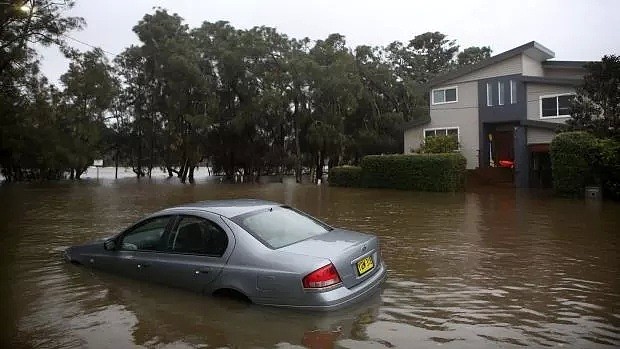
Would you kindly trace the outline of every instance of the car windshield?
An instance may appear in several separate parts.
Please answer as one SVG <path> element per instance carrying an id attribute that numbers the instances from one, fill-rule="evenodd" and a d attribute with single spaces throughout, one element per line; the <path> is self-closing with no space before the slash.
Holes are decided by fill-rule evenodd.
<path id="1" fill-rule="evenodd" d="M 331 228 L 312 218 L 302 214 L 288 207 L 274 207 L 269 209 L 249 213 L 233 218 L 234 221 L 270 248 L 276 249 L 304 240 L 311 237 L 323 234 L 331 230 Z"/>

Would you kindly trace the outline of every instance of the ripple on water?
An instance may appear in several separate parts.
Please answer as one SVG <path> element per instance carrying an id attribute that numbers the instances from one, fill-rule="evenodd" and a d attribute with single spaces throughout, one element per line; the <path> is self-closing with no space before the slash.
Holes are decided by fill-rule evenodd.
<path id="1" fill-rule="evenodd" d="M 9 285 L 0 298 L 5 317 L 3 333 L 9 333 L 12 343 L 48 348 L 117 347 L 144 347 L 369 348 L 425 348 L 568 347 L 583 348 L 620 346 L 620 291 L 617 232 L 620 221 L 617 204 L 605 203 L 594 212 L 584 208 L 582 202 L 549 199 L 513 191 L 492 191 L 487 193 L 439 194 L 290 185 L 223 185 L 205 182 L 190 187 L 162 181 L 86 181 L 79 183 L 58 183 L 0 187 L 0 200 L 16 204 L 0 211 L 0 237 L 3 247 L 0 265 Z M 251 196 L 286 202 L 321 218 L 333 225 L 375 233 L 380 237 L 383 256 L 390 272 L 382 294 L 355 308 L 325 315 L 291 312 L 232 303 L 90 271 L 62 262 L 60 254 L 67 246 L 111 235 L 148 213 L 172 204 L 207 199 Z"/>

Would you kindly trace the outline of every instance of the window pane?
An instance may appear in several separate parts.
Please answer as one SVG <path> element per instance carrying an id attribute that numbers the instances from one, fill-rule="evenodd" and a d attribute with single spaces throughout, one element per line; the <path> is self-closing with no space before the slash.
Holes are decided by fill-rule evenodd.
<path id="1" fill-rule="evenodd" d="M 426 130 L 425 133 L 425 138 L 430 137 L 436 136 L 435 135 L 435 130 Z"/>
<path id="2" fill-rule="evenodd" d="M 498 82 L 498 104 L 500 105 L 504 105 L 505 87 L 505 83 L 503 82 Z"/>
<path id="3" fill-rule="evenodd" d="M 516 81 L 514 80 L 510 80 L 510 84 L 511 100 L 511 104 L 513 104 L 517 103 L 517 90 Z"/>
<path id="4" fill-rule="evenodd" d="M 234 221 L 261 241 L 268 246 L 272 248 L 278 248 L 295 243 L 308 238 L 326 233 L 329 231 L 327 227 L 312 219 L 289 208 L 281 207 L 277 207 L 272 209 L 251 213 L 233 218 Z"/>
<path id="5" fill-rule="evenodd" d="M 559 115 L 569 115 L 570 113 L 569 105 L 570 103 L 570 98 L 573 96 L 567 95 L 563 96 L 558 96 L 559 111 Z"/>
<path id="6" fill-rule="evenodd" d="M 547 98 L 543 98 L 541 104 L 542 102 L 542 116 L 545 117 L 557 116 L 557 97 L 551 97 Z"/>
<path id="7" fill-rule="evenodd" d="M 448 102 L 453 102 L 457 100 L 456 93 L 456 88 L 451 88 L 453 89 L 449 89 L 445 90 L 445 101 Z"/>
<path id="8" fill-rule="evenodd" d="M 493 93 L 492 85 L 489 83 L 488 82 L 486 86 L 487 88 L 487 106 L 492 106 L 493 104 Z"/>
<path id="9" fill-rule="evenodd" d="M 434 90 L 433 93 L 433 103 L 441 103 L 445 102 L 445 98 L 444 90 Z"/>
<path id="10" fill-rule="evenodd" d="M 227 248 L 228 242 L 228 238 L 225 232 L 216 224 L 208 220 L 196 217 L 184 217 L 179 224 L 176 233 L 174 240 L 171 247 L 174 252 L 206 255 L 215 256 L 222 256 Z"/>
<path id="11" fill-rule="evenodd" d="M 450 129 L 447 130 L 448 135 L 458 135 L 458 129 L 454 128 Z"/>
<path id="12" fill-rule="evenodd" d="M 447 135 L 447 130 L 445 129 L 437 129 L 439 130 L 435 130 L 437 136 L 443 136 Z"/>
<path id="13" fill-rule="evenodd" d="M 122 239 L 121 248 L 123 250 L 152 250 L 161 251 L 166 249 L 167 245 L 164 235 L 165 229 L 170 219 L 167 215 L 166 217 L 158 217 L 141 224 L 125 234 Z"/>

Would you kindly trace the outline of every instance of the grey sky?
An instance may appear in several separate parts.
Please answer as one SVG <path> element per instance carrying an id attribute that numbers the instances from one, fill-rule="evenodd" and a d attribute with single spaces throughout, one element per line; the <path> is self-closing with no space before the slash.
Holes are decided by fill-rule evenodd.
<path id="1" fill-rule="evenodd" d="M 449 1 L 345 0 L 228 0 L 224 1 L 198 0 L 176 0 L 160 1 L 138 0 L 77 0 L 77 5 L 69 14 L 86 18 L 87 26 L 83 31 L 69 34 L 75 38 L 102 48 L 107 51 L 118 53 L 137 40 L 131 28 L 148 12 L 152 12 L 155 5 L 181 15 L 192 28 L 205 21 L 226 20 L 239 29 L 262 25 L 272 26 L 291 37 L 321 39 L 334 32 L 344 34 L 350 47 L 362 44 L 385 45 L 396 40 L 407 42 L 416 35 L 428 31 L 440 31 L 456 41 L 462 47 L 489 45 L 496 54 L 530 41 L 535 40 L 554 51 L 558 60 L 596 60 L 605 54 L 618 54 L 620 46 L 620 21 L 616 18 L 620 10 L 620 0 L 570 0 L 556 1 L 514 0 L 510 1 L 458 0 Z M 67 69 L 68 63 L 55 48 L 40 50 L 43 60 L 43 71 L 53 83 Z M 77 49 L 88 50 L 87 46 L 72 42 Z"/>

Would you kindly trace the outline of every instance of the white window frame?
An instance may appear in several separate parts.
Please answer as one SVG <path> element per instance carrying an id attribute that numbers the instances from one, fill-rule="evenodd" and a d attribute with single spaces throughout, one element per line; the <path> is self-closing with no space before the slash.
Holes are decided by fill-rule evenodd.
<path id="1" fill-rule="evenodd" d="M 439 88 L 431 90 L 431 104 L 434 105 L 448 104 L 453 103 L 457 103 L 458 101 L 458 86 L 451 86 L 447 87 Z M 445 101 L 445 90 L 455 89 L 456 99 L 455 101 Z M 444 102 L 435 102 L 434 97 L 434 95 L 436 91 L 444 91 Z"/>
<path id="2" fill-rule="evenodd" d="M 542 119 L 549 119 L 568 118 L 572 116 L 570 114 L 566 115 L 547 116 L 543 116 L 542 105 L 542 100 L 546 98 L 553 98 L 555 97 L 557 102 L 557 97 L 564 96 L 571 96 L 576 94 L 574 93 L 560 93 L 556 94 L 544 95 L 539 96 L 539 118 Z M 556 114 L 559 114 L 559 103 L 556 102 Z"/>
<path id="3" fill-rule="evenodd" d="M 456 129 L 457 131 L 457 144 L 458 148 L 454 150 L 455 152 L 461 150 L 460 131 L 460 127 L 458 126 L 449 126 L 445 127 L 423 128 L 423 140 L 427 139 L 426 138 L 426 132 L 429 131 L 446 130 L 446 135 L 448 135 L 448 130 L 451 130 Z"/>
<path id="4" fill-rule="evenodd" d="M 517 95 L 516 97 L 517 85 L 516 80 L 510 80 L 509 84 L 510 86 L 510 104 L 516 104 L 517 102 Z M 513 97 L 514 95 L 514 99 Z"/>
<path id="5" fill-rule="evenodd" d="M 493 106 L 493 101 L 492 88 L 492 84 L 490 83 L 486 83 L 486 94 L 487 106 Z"/>
<path id="6" fill-rule="evenodd" d="M 505 89 L 505 82 L 499 80 L 497 85 L 498 87 L 498 105 L 500 106 L 504 105 Z M 504 87 L 503 94 L 502 92 L 502 84 Z"/>

